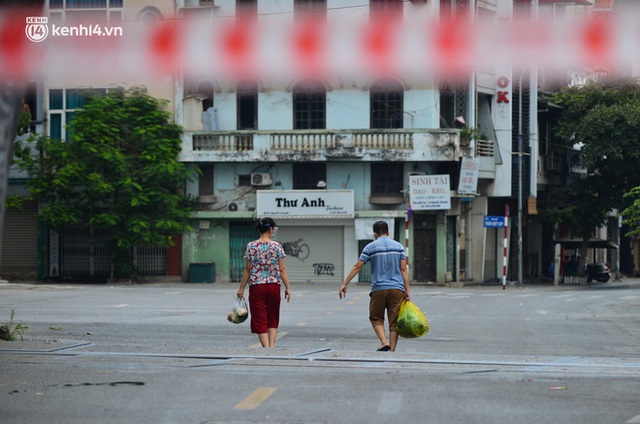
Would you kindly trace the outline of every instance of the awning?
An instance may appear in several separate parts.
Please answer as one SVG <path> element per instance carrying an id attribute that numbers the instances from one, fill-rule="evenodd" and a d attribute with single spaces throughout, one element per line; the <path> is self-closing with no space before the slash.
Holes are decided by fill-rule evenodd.
<path id="1" fill-rule="evenodd" d="M 619 249 L 619 245 L 611 241 L 606 240 L 597 238 L 593 238 L 589 240 L 588 248 L 608 248 Z M 560 239 L 554 240 L 554 244 L 561 244 L 564 248 L 569 249 L 580 249 L 582 245 L 582 239 L 566 239 Z"/>

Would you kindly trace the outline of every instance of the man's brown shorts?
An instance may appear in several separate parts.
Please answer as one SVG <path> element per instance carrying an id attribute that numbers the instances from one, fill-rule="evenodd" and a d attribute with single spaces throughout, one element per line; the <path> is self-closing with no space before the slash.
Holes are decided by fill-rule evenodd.
<path id="1" fill-rule="evenodd" d="M 384 320 L 385 308 L 387 312 L 387 318 L 389 322 L 389 331 L 395 331 L 398 316 L 401 304 L 404 299 L 404 294 L 403 290 L 393 289 L 375 291 L 370 293 L 370 314 L 369 318 L 372 325 L 380 324 L 384 324 L 385 318 Z"/>

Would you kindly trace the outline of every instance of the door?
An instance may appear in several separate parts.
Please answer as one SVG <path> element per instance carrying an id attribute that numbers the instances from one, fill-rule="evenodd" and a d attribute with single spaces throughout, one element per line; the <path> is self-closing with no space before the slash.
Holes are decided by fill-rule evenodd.
<path id="1" fill-rule="evenodd" d="M 437 246 L 436 223 L 436 215 L 428 215 L 430 216 L 419 217 L 414 220 L 414 275 L 413 279 L 420 282 L 435 282 L 437 279 Z"/>

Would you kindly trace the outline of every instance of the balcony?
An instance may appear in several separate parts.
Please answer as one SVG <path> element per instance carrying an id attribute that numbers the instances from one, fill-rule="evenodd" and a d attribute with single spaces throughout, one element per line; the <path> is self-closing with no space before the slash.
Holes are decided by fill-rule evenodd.
<path id="1" fill-rule="evenodd" d="M 459 157 L 468 154 L 466 149 L 461 149 L 459 131 L 447 129 L 399 129 L 377 130 L 364 129 L 360 130 L 298 130 L 276 131 L 186 131 L 183 136 L 181 160 L 188 162 L 222 162 L 311 161 L 341 160 L 380 161 L 398 160 L 403 161 L 457 161 Z M 493 143 L 482 154 L 493 155 Z"/>
<path id="2" fill-rule="evenodd" d="M 496 156 L 496 145 L 495 141 L 489 140 L 476 140 L 476 157 L 479 158 L 479 178 L 490 179 L 495 179 L 495 174 L 496 166 L 498 162 Z"/>

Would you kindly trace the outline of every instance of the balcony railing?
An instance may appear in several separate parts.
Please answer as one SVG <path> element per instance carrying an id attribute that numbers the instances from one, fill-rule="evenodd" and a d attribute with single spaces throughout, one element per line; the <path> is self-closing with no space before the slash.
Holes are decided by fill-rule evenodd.
<path id="1" fill-rule="evenodd" d="M 214 151 L 229 152 L 236 151 L 240 152 L 253 150 L 253 132 L 240 131 L 236 132 L 209 132 L 206 134 L 193 134 L 193 151 Z"/>
<path id="2" fill-rule="evenodd" d="M 254 150 L 254 138 L 268 136 L 270 150 L 281 151 L 312 151 L 343 146 L 358 149 L 382 149 L 409 150 L 413 149 L 413 131 L 401 130 L 387 130 L 333 131 L 311 130 L 306 131 L 294 130 L 290 131 L 265 132 L 261 131 L 219 131 L 203 133 L 193 133 L 193 151 L 218 151 L 225 152 L 236 151 L 240 152 Z"/>
<path id="3" fill-rule="evenodd" d="M 495 145 L 494 141 L 488 140 L 476 140 L 476 152 L 478 157 L 493 157 L 495 153 Z"/>
<path id="4" fill-rule="evenodd" d="M 382 161 L 396 160 L 403 161 L 457 161 L 460 157 L 472 155 L 483 159 L 483 167 L 491 168 L 495 166 L 494 156 L 496 147 L 494 141 L 477 140 L 474 151 L 460 144 L 460 131 L 452 129 L 421 129 L 345 129 L 323 130 L 278 130 L 188 131 L 184 133 L 181 160 L 188 161 L 237 162 L 306 160 L 310 161 L 341 160 Z"/>

